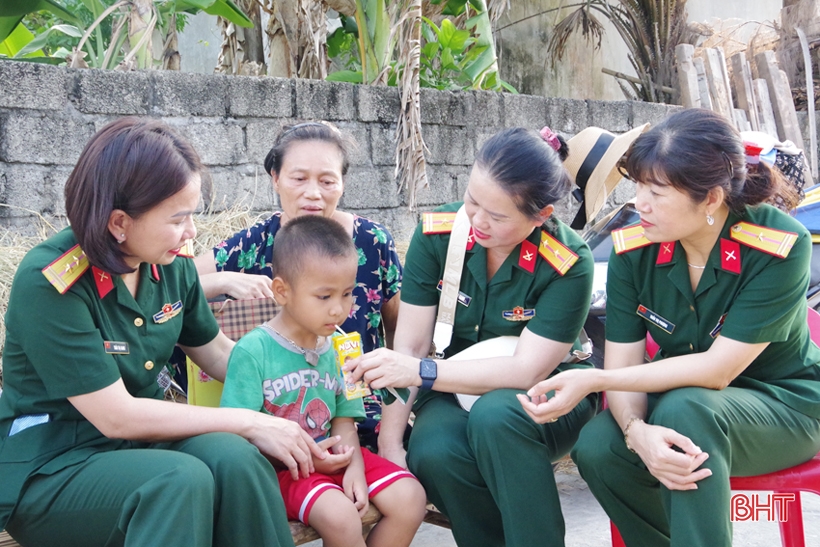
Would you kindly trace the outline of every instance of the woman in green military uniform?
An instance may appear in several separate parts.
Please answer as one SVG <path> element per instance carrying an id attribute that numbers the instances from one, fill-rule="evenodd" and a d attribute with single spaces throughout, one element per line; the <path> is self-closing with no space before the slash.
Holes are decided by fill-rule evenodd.
<path id="1" fill-rule="evenodd" d="M 177 342 L 214 378 L 223 379 L 232 343 L 219 330 L 202 293 L 192 260 L 176 257 L 184 241 L 195 236 L 192 215 L 200 202 L 200 161 L 192 147 L 159 122 L 126 118 L 108 124 L 88 142 L 66 184 L 66 213 L 72 225 L 30 250 L 19 266 L 11 290 L 3 364 L 5 386 L 0 399 L 0 522 L 21 545 L 90 547 L 96 545 L 228 546 L 293 545 L 275 473 L 263 453 L 285 462 L 295 475 L 311 470 L 311 457 L 325 454 L 295 423 L 248 411 L 195 407 L 162 401 L 169 376 L 163 367 Z"/>
<path id="2" fill-rule="evenodd" d="M 615 232 L 615 250 L 609 262 L 605 370 L 563 373 L 530 389 L 531 401 L 521 396 L 523 408 L 538 422 L 549 421 L 569 411 L 586 393 L 606 390 L 610 408 L 585 427 L 572 453 L 581 473 L 630 546 L 720 547 L 732 545 L 729 477 L 766 473 L 796 465 L 813 457 L 820 448 L 820 350 L 810 341 L 805 296 L 809 281 L 810 237 L 804 227 L 786 214 L 762 202 L 774 197 L 789 198 L 784 181 L 744 147 L 737 132 L 719 114 L 694 108 L 673 115 L 635 141 L 625 158 L 625 170 L 637 183 L 637 206 L 642 224 Z M 661 347 L 653 363 L 643 363 L 647 332 Z"/>
<path id="3" fill-rule="evenodd" d="M 448 204 L 425 216 L 413 237 L 407 256 L 394 350 L 378 349 L 351 363 L 357 377 L 363 375 L 372 387 L 420 387 L 406 460 L 401 440 L 411 407 L 397 403 L 385 407 L 379 440 L 380 454 L 409 469 L 419 478 L 435 506 L 449 517 L 457 544 L 472 547 L 564 545 L 564 525 L 551 463 L 570 451 L 580 429 L 595 414 L 597 397 L 588 396 L 557 422 L 539 426 L 527 418 L 514 395 L 557 370 L 589 365 L 585 363 L 562 364 L 582 328 L 590 302 L 593 266 L 590 250 L 576 233 L 553 216 L 554 204 L 568 194 L 572 182 L 561 161 L 567 154 L 566 143 L 553 134 L 511 128 L 494 135 L 479 151 L 462 203 Z M 439 303 L 439 283 L 445 276 L 452 221 L 463 205 L 470 229 L 460 281 L 451 344 L 438 348 L 448 358 L 478 343 L 506 335 L 520 336 L 513 355 L 493 356 L 489 349 L 479 358 L 460 361 L 424 359 L 430 350 Z M 460 407 L 453 393 L 481 395 L 469 412 Z"/>

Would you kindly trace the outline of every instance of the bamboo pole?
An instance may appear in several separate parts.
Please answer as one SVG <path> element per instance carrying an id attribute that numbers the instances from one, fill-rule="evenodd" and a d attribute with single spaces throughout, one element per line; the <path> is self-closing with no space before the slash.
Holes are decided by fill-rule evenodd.
<path id="1" fill-rule="evenodd" d="M 636 77 L 625 74 L 620 72 L 605 68 L 601 68 L 602 72 L 611 76 L 628 81 L 632 83 L 643 85 L 645 83 Z M 675 89 L 667 86 L 658 86 L 655 88 L 666 93 L 673 94 L 675 93 Z"/>

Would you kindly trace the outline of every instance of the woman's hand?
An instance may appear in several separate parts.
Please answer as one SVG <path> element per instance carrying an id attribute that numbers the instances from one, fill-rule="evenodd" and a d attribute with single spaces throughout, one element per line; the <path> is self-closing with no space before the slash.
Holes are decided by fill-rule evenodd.
<path id="1" fill-rule="evenodd" d="M 337 445 L 341 440 L 341 436 L 337 435 L 323 440 L 316 444 L 321 448 L 328 451 L 327 457 L 323 459 L 313 457 L 313 464 L 315 472 L 327 475 L 335 474 L 349 466 L 354 452 L 354 448 L 347 445 Z"/>
<path id="2" fill-rule="evenodd" d="M 222 276 L 219 285 L 221 286 L 223 294 L 228 294 L 236 299 L 273 298 L 273 294 L 271 286 L 272 281 L 268 276 L 260 274 L 250 274 L 235 272 L 218 272 L 210 276 Z"/>
<path id="3" fill-rule="evenodd" d="M 298 423 L 282 418 L 265 415 L 261 413 L 254 413 L 255 418 L 251 432 L 247 437 L 262 453 L 272 457 L 279 461 L 289 469 L 293 479 L 298 480 L 299 476 L 306 478 L 315 470 L 313 458 L 323 460 L 329 456 L 326 449 L 319 446 L 301 427 Z"/>
<path id="4" fill-rule="evenodd" d="M 711 469 L 697 469 L 709 458 L 708 454 L 704 452 L 687 437 L 669 428 L 645 423 L 641 421 L 635 421 L 629 429 L 629 443 L 646 465 L 649 472 L 670 490 L 692 490 L 697 489 L 697 482 L 712 475 Z M 678 451 L 672 448 L 676 447 L 684 452 Z"/>
<path id="5" fill-rule="evenodd" d="M 379 348 L 362 356 L 346 361 L 344 369 L 351 372 L 354 382 L 362 378 L 374 389 L 389 387 L 408 387 L 421 385 L 421 378 L 419 374 L 419 359 L 412 357 L 384 348 Z"/>
<path id="6" fill-rule="evenodd" d="M 382 447 L 381 442 L 379 445 L 378 455 L 387 460 L 404 469 L 407 469 L 406 455 L 407 453 L 402 445 L 392 445 L 388 447 Z"/>
<path id="7" fill-rule="evenodd" d="M 368 487 L 363 470 L 358 466 L 349 466 L 345 472 L 343 479 L 343 489 L 345 494 L 354 504 L 358 512 L 360 517 L 363 517 L 369 508 Z"/>
<path id="8" fill-rule="evenodd" d="M 517 398 L 525 411 L 536 423 L 546 423 L 555 422 L 560 417 L 572 411 L 582 399 L 591 393 L 597 391 L 594 381 L 596 371 L 575 369 L 562 372 L 535 385 L 525 394 L 518 394 Z M 551 392 L 555 393 L 550 397 L 546 396 Z"/>

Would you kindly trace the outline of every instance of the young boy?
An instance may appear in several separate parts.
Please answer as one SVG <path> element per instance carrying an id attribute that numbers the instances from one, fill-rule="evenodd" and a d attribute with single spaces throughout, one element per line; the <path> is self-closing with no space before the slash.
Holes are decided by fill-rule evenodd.
<path id="1" fill-rule="evenodd" d="M 236 345 L 230 356 L 221 405 L 253 409 L 298 422 L 317 442 L 329 435 L 339 438 L 333 453 L 323 460 L 314 459 L 315 473 L 295 481 L 288 470 L 280 471 L 278 476 L 289 519 L 298 519 L 317 530 L 326 546 L 352 547 L 409 546 L 425 514 L 426 497 L 423 487 L 409 472 L 359 446 L 354 420 L 365 417 L 362 399 L 347 400 L 330 340 L 336 326 L 347 318 L 353 303 L 352 291 L 356 283 L 358 256 L 351 238 L 336 221 L 318 216 L 302 216 L 289 221 L 277 234 L 272 261 L 274 296 L 282 308 L 277 316 L 244 336 Z M 364 542 L 360 519 L 368 507 L 368 497 L 383 515 Z"/>

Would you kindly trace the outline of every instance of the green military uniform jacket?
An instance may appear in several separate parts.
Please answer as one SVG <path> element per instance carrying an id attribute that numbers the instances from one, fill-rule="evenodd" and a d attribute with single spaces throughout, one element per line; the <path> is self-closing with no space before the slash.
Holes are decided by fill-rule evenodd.
<path id="1" fill-rule="evenodd" d="M 4 527 L 28 478 L 34 474 L 50 474 L 88 458 L 96 452 L 140 445 L 132 442 L 106 438 L 71 405 L 67 398 L 96 391 L 112 384 L 121 378 L 130 394 L 136 397 L 163 398 L 163 391 L 157 381 L 177 342 L 190 346 L 201 346 L 214 339 L 219 329 L 205 299 L 192 261 L 181 257 L 165 267 L 142 264 L 136 301 L 119 277 L 82 264 L 85 259 L 69 227 L 30 250 L 22 261 L 14 278 L 6 318 L 6 340 L 3 358 L 4 387 L 0 401 L 0 530 Z M 47 415 L 48 421 L 8 435 L 15 419 L 25 415 Z M 59 278 L 64 272 L 73 283 L 52 285 L 42 271 L 64 254 L 69 257 L 51 270 Z M 74 282 L 70 274 L 82 274 Z"/>
<path id="2" fill-rule="evenodd" d="M 731 212 L 709 257 L 696 291 L 692 291 L 685 253 L 679 242 L 651 243 L 616 255 L 618 240 L 609 261 L 606 334 L 609 341 L 628 343 L 643 340 L 648 331 L 661 348 L 655 359 L 707 351 L 718 335 L 751 344 L 769 342 L 765 350 L 732 382 L 732 386 L 762 391 L 790 407 L 807 415 L 820 418 L 820 350 L 812 343 L 807 323 L 806 291 L 808 287 L 811 250 L 811 237 L 799 222 L 767 204 L 746 208 L 741 216 Z"/>
<path id="3" fill-rule="evenodd" d="M 486 249 L 479 244 L 468 243 L 460 285 L 452 340 L 444 355 L 449 357 L 478 342 L 502 336 L 519 336 L 525 327 L 535 334 L 559 342 L 575 342 L 582 328 L 589 309 L 594 265 L 591 253 L 584 241 L 571 229 L 553 217 L 534 231 L 513 250 L 492 278 L 487 280 Z M 440 295 L 438 285 L 443 276 L 450 235 L 448 230 L 438 233 L 426 233 L 423 221 L 416 229 L 407 254 L 401 297 L 402 301 L 419 306 L 438 306 Z M 557 266 L 553 266 L 541 251 L 542 231 L 558 241 L 562 260 L 574 255 L 578 258 L 566 269 L 568 262 L 554 261 Z M 458 202 L 445 205 L 434 211 L 444 213 L 457 211 L 463 203 Z M 559 370 L 588 364 L 560 365 Z"/>

